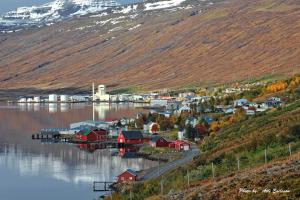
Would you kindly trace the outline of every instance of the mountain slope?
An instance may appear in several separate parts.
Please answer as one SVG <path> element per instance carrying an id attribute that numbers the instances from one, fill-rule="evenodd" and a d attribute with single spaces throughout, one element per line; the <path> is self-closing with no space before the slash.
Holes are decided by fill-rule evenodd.
<path id="1" fill-rule="evenodd" d="M 0 88 L 13 89 L 32 87 L 44 89 L 50 89 L 76 87 L 87 89 L 91 82 L 108 84 L 111 88 L 140 87 L 147 90 L 179 87 L 203 84 L 221 83 L 253 77 L 259 77 L 270 73 L 279 74 L 288 74 L 300 72 L 300 61 L 298 57 L 300 50 L 300 3 L 295 0 L 247 0 L 243 1 L 233 0 L 217 3 L 211 0 L 198 2 L 188 0 L 172 8 L 162 9 L 155 9 L 157 3 L 151 3 L 139 4 L 101 13 L 97 15 L 83 17 L 58 23 L 52 26 L 39 29 L 31 29 L 12 34 L 0 36 Z"/>

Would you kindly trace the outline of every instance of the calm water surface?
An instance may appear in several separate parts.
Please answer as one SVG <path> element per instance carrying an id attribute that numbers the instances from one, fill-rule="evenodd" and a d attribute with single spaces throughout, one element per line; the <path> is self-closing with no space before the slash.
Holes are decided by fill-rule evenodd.
<path id="1" fill-rule="evenodd" d="M 80 149 L 75 145 L 63 144 L 42 144 L 37 140 L 35 141 L 31 140 L 31 135 L 42 128 L 61 127 L 68 127 L 70 123 L 79 121 L 92 119 L 93 113 L 93 106 L 85 104 L 61 104 L 41 105 L 37 104 L 25 105 L 14 105 L 0 104 L 0 200 L 17 200 L 24 199 L 33 200 L 38 199 L 49 200 L 58 199 L 87 200 L 97 199 L 100 194 L 92 191 L 92 181 L 112 181 L 119 174 L 128 168 L 138 170 L 147 168 L 157 165 L 154 162 L 138 158 L 125 159 L 115 155 L 116 149 L 99 149 L 93 152 Z M 94 116 L 96 119 L 111 119 L 123 117 L 133 117 L 142 110 L 135 108 L 133 104 L 102 104 L 94 106 Z"/>

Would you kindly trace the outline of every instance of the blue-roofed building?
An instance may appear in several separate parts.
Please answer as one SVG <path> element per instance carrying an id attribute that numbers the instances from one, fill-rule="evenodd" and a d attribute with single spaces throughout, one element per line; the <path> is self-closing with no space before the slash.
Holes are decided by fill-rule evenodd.
<path id="1" fill-rule="evenodd" d="M 206 123 L 210 124 L 215 121 L 212 117 L 205 115 L 207 116 L 203 116 L 202 118 Z"/>
<path id="2" fill-rule="evenodd" d="M 248 104 L 248 100 L 246 99 L 237 99 L 239 100 L 235 100 L 234 103 L 234 107 L 241 107 L 247 104 Z"/>

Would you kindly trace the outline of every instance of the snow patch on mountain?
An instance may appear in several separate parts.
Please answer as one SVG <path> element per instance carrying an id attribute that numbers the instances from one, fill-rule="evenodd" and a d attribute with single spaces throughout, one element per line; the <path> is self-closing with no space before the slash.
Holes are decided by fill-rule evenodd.
<path id="1" fill-rule="evenodd" d="M 146 12 L 148 10 L 152 10 L 163 9 L 177 6 L 181 4 L 181 3 L 185 1 L 186 0 L 171 0 L 169 1 L 161 1 L 153 3 L 147 3 L 145 4 L 145 8 Z"/>
<path id="2" fill-rule="evenodd" d="M 0 31 L 8 33 L 8 31 L 21 29 L 32 26 L 38 27 L 51 25 L 62 20 L 77 16 L 81 16 L 91 14 L 89 18 L 95 18 L 95 23 L 91 25 L 79 27 L 75 30 L 83 30 L 98 25 L 102 26 L 108 23 L 112 25 L 118 24 L 124 21 L 136 18 L 143 13 L 159 10 L 163 10 L 171 12 L 178 10 L 191 8 L 191 5 L 181 5 L 185 0 L 166 0 L 154 2 L 143 2 L 127 5 L 122 5 L 116 2 L 120 0 L 55 0 L 55 1 L 39 6 L 25 7 L 21 7 L 13 11 L 11 11 L 0 17 Z M 202 3 L 210 0 L 200 0 Z M 115 18 L 114 15 L 116 15 L 120 18 Z M 121 16 L 120 15 L 126 16 L 126 18 Z"/>
<path id="3" fill-rule="evenodd" d="M 29 23 L 38 23 L 36 22 L 44 23 L 52 21 L 60 20 L 71 17 L 77 15 L 84 15 L 101 11 L 106 9 L 110 7 L 114 7 L 120 5 L 112 0 L 56 0 L 53 2 L 48 3 L 40 6 L 24 7 L 17 8 L 15 11 L 11 11 L 5 14 L 0 18 L 0 22 L 4 24 L 8 24 L 8 23 L 12 24 Z"/>

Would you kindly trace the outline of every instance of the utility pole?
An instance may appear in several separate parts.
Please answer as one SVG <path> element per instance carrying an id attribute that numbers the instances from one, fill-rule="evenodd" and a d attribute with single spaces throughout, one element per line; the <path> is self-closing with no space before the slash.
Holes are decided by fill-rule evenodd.
<path id="1" fill-rule="evenodd" d="M 190 180 L 189 175 L 189 171 L 187 169 L 187 176 L 188 188 L 190 187 Z"/>
<path id="2" fill-rule="evenodd" d="M 132 200 L 132 190 L 130 190 L 130 200 Z"/>
<path id="3" fill-rule="evenodd" d="M 92 105 L 93 119 L 94 122 L 95 120 L 95 106 L 93 101 Z"/>
<path id="4" fill-rule="evenodd" d="M 163 186 L 163 180 L 161 180 L 160 184 L 161 182 L 161 195 L 165 194 L 164 193 Z"/>
<path id="5" fill-rule="evenodd" d="M 267 162 L 267 149 L 265 149 L 265 165 Z"/>
<path id="6" fill-rule="evenodd" d="M 158 178 L 160 175 L 160 158 L 158 156 Z"/>
<path id="7" fill-rule="evenodd" d="M 212 174 L 213 178 L 215 178 L 214 169 L 214 164 L 212 162 Z"/>

